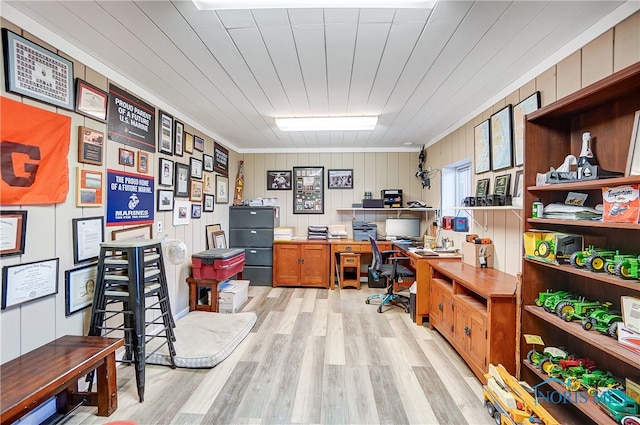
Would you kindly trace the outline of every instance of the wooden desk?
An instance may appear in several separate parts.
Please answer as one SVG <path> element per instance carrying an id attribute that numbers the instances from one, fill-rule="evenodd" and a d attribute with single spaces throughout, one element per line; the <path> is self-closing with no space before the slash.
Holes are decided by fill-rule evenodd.
<path id="1" fill-rule="evenodd" d="M 1 423 L 12 423 L 54 396 L 59 395 L 57 406 L 59 412 L 67 412 L 81 402 L 91 406 L 98 406 L 98 416 L 110 416 L 117 408 L 117 387 L 115 361 L 115 351 L 124 345 L 124 339 L 105 338 L 94 336 L 64 336 L 0 366 L 1 406 Z M 97 392 L 77 392 L 77 381 L 93 370 L 97 370 Z"/>
<path id="2" fill-rule="evenodd" d="M 358 241 L 343 239 L 335 240 L 328 241 L 331 247 L 330 258 L 330 288 L 335 290 L 335 283 L 337 255 L 342 252 L 365 253 L 371 254 L 371 245 L 369 241 Z M 391 250 L 392 246 L 392 242 L 388 241 L 377 241 L 377 245 L 380 251 Z"/>

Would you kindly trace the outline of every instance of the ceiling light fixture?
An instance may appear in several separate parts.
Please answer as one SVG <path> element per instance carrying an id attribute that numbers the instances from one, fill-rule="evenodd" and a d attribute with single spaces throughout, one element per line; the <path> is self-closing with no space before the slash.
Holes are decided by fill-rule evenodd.
<path id="1" fill-rule="evenodd" d="M 292 8 L 392 8 L 396 9 L 407 8 L 422 8 L 431 9 L 437 1 L 413 0 L 326 0 L 322 1 L 318 0 L 192 0 L 196 7 L 200 10 L 248 9 Z"/>
<path id="2" fill-rule="evenodd" d="M 369 116 L 367 117 L 311 117 L 289 118 L 276 118 L 275 121 L 279 129 L 283 131 L 351 131 L 355 130 L 366 131 L 370 131 L 374 129 L 377 123 L 378 118 L 375 116 Z"/>

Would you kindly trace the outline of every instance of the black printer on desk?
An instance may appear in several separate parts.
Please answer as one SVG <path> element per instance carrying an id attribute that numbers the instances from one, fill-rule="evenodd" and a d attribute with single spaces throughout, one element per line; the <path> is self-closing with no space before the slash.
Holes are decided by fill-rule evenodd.
<path id="1" fill-rule="evenodd" d="M 377 225 L 374 223 L 370 223 L 362 221 L 352 221 L 353 235 L 354 241 L 368 241 L 370 234 L 375 240 L 377 237 Z"/>

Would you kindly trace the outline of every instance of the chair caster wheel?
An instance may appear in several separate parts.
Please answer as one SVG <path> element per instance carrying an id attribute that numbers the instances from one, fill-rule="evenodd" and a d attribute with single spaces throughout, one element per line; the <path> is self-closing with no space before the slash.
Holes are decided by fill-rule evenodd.
<path id="1" fill-rule="evenodd" d="M 382 306 L 379 306 L 377 309 L 377 311 L 378 313 L 382 313 Z"/>
<path id="2" fill-rule="evenodd" d="M 405 308 L 405 313 L 409 313 L 409 309 L 407 308 Z"/>

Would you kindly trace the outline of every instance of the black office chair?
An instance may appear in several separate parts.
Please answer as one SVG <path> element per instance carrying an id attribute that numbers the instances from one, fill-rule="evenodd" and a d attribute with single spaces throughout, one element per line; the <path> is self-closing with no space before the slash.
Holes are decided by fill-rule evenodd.
<path id="1" fill-rule="evenodd" d="M 380 314 L 384 305 L 391 304 L 403 307 L 408 314 L 410 301 L 409 297 L 394 292 L 394 283 L 397 283 L 405 278 L 414 277 L 414 273 L 404 266 L 397 262 L 409 259 L 406 257 L 395 257 L 391 254 L 402 252 L 396 250 L 380 251 L 376 242 L 375 238 L 369 235 L 369 239 L 371 244 L 372 258 L 372 262 L 368 269 L 369 275 L 375 280 L 385 279 L 387 292 L 380 294 L 372 295 L 366 298 L 366 304 L 370 304 L 371 300 L 381 300 L 377 310 Z"/>

